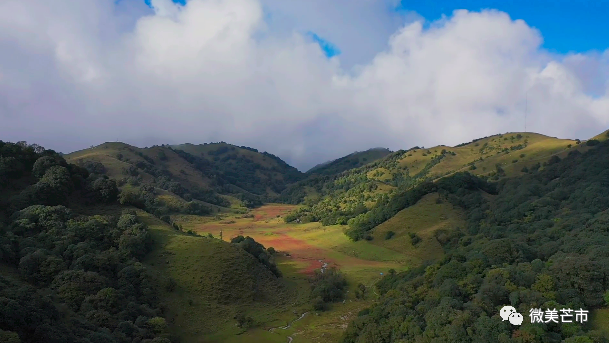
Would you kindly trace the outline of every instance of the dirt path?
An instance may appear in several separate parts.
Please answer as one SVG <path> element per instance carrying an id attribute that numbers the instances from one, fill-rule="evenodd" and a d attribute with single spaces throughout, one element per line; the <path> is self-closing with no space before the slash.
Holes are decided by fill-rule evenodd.
<path id="1" fill-rule="evenodd" d="M 274 332 L 274 330 L 278 329 L 282 329 L 284 330 L 290 328 L 292 324 L 304 318 L 308 313 L 309 312 L 305 312 L 298 318 L 289 323 L 288 324 L 288 325 L 284 327 L 279 327 L 271 328 L 270 327 L 269 332 Z M 288 343 L 290 343 L 293 341 L 293 337 L 289 336 L 288 337 Z"/>

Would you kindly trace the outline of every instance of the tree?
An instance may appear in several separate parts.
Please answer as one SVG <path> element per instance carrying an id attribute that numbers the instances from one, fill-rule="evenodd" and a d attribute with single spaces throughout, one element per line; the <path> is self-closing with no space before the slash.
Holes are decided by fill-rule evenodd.
<path id="1" fill-rule="evenodd" d="M 93 198 L 97 201 L 103 203 L 111 203 L 117 201 L 119 191 L 115 180 L 108 179 L 101 177 L 103 178 L 98 178 L 93 182 L 91 186 L 93 193 Z"/>
<path id="2" fill-rule="evenodd" d="M 70 173 L 66 167 L 56 165 L 48 168 L 40 180 L 32 188 L 30 195 L 30 202 L 40 204 L 51 206 L 65 204 L 69 195 L 73 189 L 73 185 Z"/>
<path id="3" fill-rule="evenodd" d="M 48 169 L 55 166 L 62 166 L 66 167 L 67 165 L 66 161 L 53 156 L 43 156 L 38 158 L 34 164 L 32 171 L 33 176 L 39 179 L 43 177 Z"/>

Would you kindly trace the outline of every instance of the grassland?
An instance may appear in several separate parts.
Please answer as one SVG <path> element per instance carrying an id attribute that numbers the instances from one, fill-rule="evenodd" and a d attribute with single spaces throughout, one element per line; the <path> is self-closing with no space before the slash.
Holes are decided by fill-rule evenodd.
<path id="1" fill-rule="evenodd" d="M 369 306 L 375 299 L 373 284 L 390 269 L 403 270 L 408 268 L 409 257 L 397 251 L 365 242 L 350 242 L 344 234 L 342 226 L 322 227 L 319 223 L 297 224 L 285 224 L 282 216 L 296 208 L 292 205 L 270 204 L 256 209 L 245 215 L 223 214 L 216 218 L 192 216 L 175 216 L 175 220 L 187 230 L 192 230 L 203 236 L 210 234 L 217 238 L 221 235 L 225 242 L 239 235 L 250 236 L 267 247 L 272 247 L 278 251 L 278 266 L 284 276 L 282 280 L 286 297 L 290 300 L 272 308 L 250 303 L 248 313 L 256 312 L 260 326 L 239 335 L 236 328 L 220 323 L 213 323 L 219 330 L 206 336 L 206 341 L 213 342 L 288 342 L 287 336 L 292 337 L 295 343 L 337 341 L 349 321 L 362 309 Z M 329 312 L 316 313 L 311 311 L 308 276 L 316 269 L 320 269 L 325 262 L 330 267 L 337 267 L 345 274 L 350 286 L 344 303 L 335 303 Z M 196 284 L 184 294 L 199 292 L 195 286 L 198 281 L 193 275 L 200 275 L 204 270 L 189 267 L 193 263 L 188 261 L 204 259 L 204 253 L 195 249 L 211 249 L 203 244 L 195 248 L 192 241 L 209 240 L 200 237 L 180 236 L 167 244 L 165 250 L 175 251 L 169 266 L 179 261 L 184 267 L 174 267 L 176 275 L 188 275 L 181 278 L 183 284 Z M 229 309 L 213 312 L 215 308 L 201 307 L 199 311 L 194 309 L 185 317 L 202 319 L 209 313 L 213 316 L 226 318 L 231 313 Z M 360 282 L 368 287 L 369 293 L 365 300 L 355 299 L 354 290 Z M 306 316 L 292 325 L 289 329 L 276 329 L 269 333 L 268 328 L 283 326 L 300 315 L 307 312 Z M 191 334 L 182 336 L 186 342 L 198 342 L 197 330 L 190 328 Z M 181 304 L 177 308 L 190 308 L 181 300 L 170 300 Z M 182 327 L 190 324 L 177 321 Z M 153 225 L 164 225 L 156 220 Z M 173 273 L 169 269 L 163 272 Z"/>
<path id="2" fill-rule="evenodd" d="M 371 244 L 398 252 L 408 257 L 408 264 L 413 265 L 419 264 L 426 260 L 434 260 L 442 257 L 443 250 L 435 235 L 438 230 L 445 229 L 453 229 L 465 225 L 464 214 L 461 209 L 455 207 L 447 202 L 440 202 L 438 193 L 433 193 L 425 196 L 416 204 L 401 211 L 391 218 L 374 229 Z M 422 240 L 414 246 L 409 233 L 415 234 Z M 386 239 L 387 233 L 391 231 L 394 235 L 390 239 Z"/>
<path id="3" fill-rule="evenodd" d="M 278 342 L 287 342 L 287 337 L 291 337 L 296 342 L 326 342 L 337 341 L 348 323 L 360 310 L 371 305 L 377 297 L 373 285 L 390 269 L 405 270 L 425 260 L 442 257 L 442 250 L 434 235 L 435 230 L 463 225 L 463 214 L 449 204 L 437 202 L 438 195 L 431 194 L 412 207 L 401 212 L 393 219 L 375 229 L 373 241 L 351 242 L 343 233 L 344 225 L 322 226 L 318 223 L 296 224 L 286 224 L 282 217 L 297 207 L 292 205 L 271 204 L 255 209 L 244 215 L 226 213 L 216 217 L 178 216 L 173 218 L 187 230 L 192 230 L 203 236 L 211 235 L 226 241 L 239 235 L 250 236 L 267 247 L 273 247 L 278 253 L 278 265 L 284 276 L 286 294 L 300 294 L 291 297 L 293 301 L 274 311 L 263 306 L 255 307 L 261 326 L 238 335 L 236 329 L 229 326 L 218 326 L 218 331 L 206 337 L 209 342 L 249 342 L 253 341 Z M 320 269 L 325 262 L 330 267 L 337 267 L 343 272 L 349 283 L 349 291 L 344 303 L 335 303 L 329 312 L 313 313 L 308 300 L 309 288 L 307 278 L 315 269 Z M 175 258 L 200 260 L 203 253 L 194 251 L 189 252 L 188 243 L 192 237 L 175 240 Z M 355 299 L 354 292 L 359 282 L 368 287 L 369 292 L 365 300 Z M 268 328 L 282 326 L 288 321 L 296 319 L 295 314 L 308 314 L 287 329 L 276 329 L 269 333 Z M 411 245 L 408 232 L 415 232 L 424 240 L 416 246 Z M 191 284 L 190 275 L 197 275 L 202 271 L 182 269 L 181 274 L 189 275 L 182 282 Z M 203 308 L 198 312 L 191 312 L 190 317 L 196 318 L 213 309 Z M 391 240 L 385 240 L 384 236 L 389 229 L 397 233 Z M 197 334 L 184 337 L 186 342 L 196 342 Z M 229 313 L 211 312 L 220 317 L 225 316 Z"/>

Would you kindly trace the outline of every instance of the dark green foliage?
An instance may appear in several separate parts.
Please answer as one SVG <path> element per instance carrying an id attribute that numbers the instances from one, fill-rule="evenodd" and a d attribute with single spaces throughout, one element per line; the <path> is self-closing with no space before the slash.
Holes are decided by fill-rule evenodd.
<path id="1" fill-rule="evenodd" d="M 385 239 L 388 240 L 392 238 L 395 234 L 395 232 L 391 231 L 387 231 L 385 235 Z"/>
<path id="2" fill-rule="evenodd" d="M 60 155 L 36 146 L 0 142 L 0 161 L 12 160 L 12 167 L 2 175 L 8 180 L 5 190 L 16 195 L 2 201 L 0 208 L 0 261 L 7 270 L 12 269 L 19 273 L 0 276 L 0 342 L 69 342 L 86 343 L 139 342 L 166 337 L 167 333 L 158 330 L 159 326 L 151 327 L 146 320 L 162 316 L 154 281 L 142 263 L 137 262 L 151 249 L 151 240 L 146 227 L 132 214 L 127 213 L 119 217 L 105 216 L 79 216 L 63 205 L 79 202 L 81 206 L 87 203 L 112 202 L 118 193 L 114 182 L 104 177 L 91 177 L 85 168 L 67 164 Z"/>
<path id="3" fill-rule="evenodd" d="M 288 183 L 295 182 L 302 179 L 302 173 L 275 156 L 266 152 L 261 154 L 274 160 L 279 166 L 269 168 L 258 163 L 246 156 L 239 154 L 228 146 L 221 146 L 215 150 L 209 151 L 209 155 L 213 156 L 213 162 L 202 156 L 196 156 L 179 149 L 172 150 L 206 175 L 213 176 L 219 192 L 228 193 L 241 198 L 248 207 L 254 207 L 262 204 L 269 188 L 275 192 L 279 193 L 283 191 Z M 244 149 L 257 152 L 255 149 L 240 147 Z M 261 173 L 270 177 L 260 177 Z"/>
<path id="4" fill-rule="evenodd" d="M 497 195 L 490 200 L 468 192 L 460 192 L 458 199 L 448 199 L 455 204 L 461 202 L 467 214 L 467 229 L 435 234 L 445 251 L 445 258 L 402 273 L 387 275 L 375 285 L 382 299 L 350 323 L 342 342 L 430 341 L 457 342 L 487 342 L 491 341 L 516 342 L 608 342 L 602 333 L 584 325 L 530 325 L 527 316 L 530 308 L 583 308 L 591 311 L 606 305 L 605 297 L 609 288 L 609 234 L 607 230 L 609 202 L 609 143 L 600 143 L 597 148 L 582 154 L 574 153 L 561 160 L 550 161 L 544 168 L 516 178 L 502 180 L 497 186 Z M 498 310 L 507 303 L 513 306 L 527 318 L 521 327 L 514 327 L 497 316 Z"/>
<path id="5" fill-rule="evenodd" d="M 67 167 L 67 163 L 62 159 L 58 156 L 43 156 L 36 160 L 32 168 L 32 175 L 39 179 L 44 176 L 48 169 L 55 166 L 60 166 Z"/>
<path id="6" fill-rule="evenodd" d="M 89 173 L 94 174 L 105 174 L 106 170 L 105 166 L 101 163 L 96 161 L 86 161 L 82 163 L 82 167 L 84 167 Z"/>
<path id="7" fill-rule="evenodd" d="M 357 152 L 329 162 L 314 167 L 307 172 L 307 174 L 332 175 L 339 174 L 350 169 L 357 168 L 380 159 L 390 154 L 392 152 L 388 149 L 380 148 L 376 148 L 361 152 Z"/>
<path id="8" fill-rule="evenodd" d="M 116 202 L 118 197 L 119 191 L 115 180 L 113 180 L 103 177 L 101 177 L 92 182 L 90 189 L 90 196 L 95 202 L 102 203 L 107 203 L 105 204 Z"/>
<path id="9" fill-rule="evenodd" d="M 126 214 L 117 219 L 98 217 L 76 217 L 63 206 L 51 207 L 37 205 L 18 212 L 11 217 L 12 223 L 7 232 L 18 244 L 13 247 L 15 253 L 3 256 L 4 263 L 17 265 L 23 278 L 42 290 L 46 290 L 43 295 L 34 289 L 25 290 L 27 297 L 19 297 L 20 288 L 4 279 L 0 279 L 5 285 L 4 291 L 0 291 L 0 299 L 10 299 L 13 309 L 22 309 L 12 313 L 10 318 L 0 316 L 0 329 L 17 331 L 23 342 L 58 341 L 68 341 L 81 342 L 83 338 L 92 335 L 108 335 L 106 341 L 118 341 L 122 336 L 103 332 L 102 328 L 119 328 L 121 321 L 134 323 L 139 316 L 158 316 L 160 312 L 152 281 L 146 270 L 137 260 L 145 255 L 152 245 L 146 228 L 134 215 Z M 57 312 L 55 301 L 65 303 L 72 312 L 71 316 L 87 325 L 78 327 L 71 324 Z M 151 332 L 147 326 L 140 326 L 130 337 L 153 337 L 160 332 Z M 35 328 L 40 325 L 40 319 L 28 324 L 33 318 L 43 318 L 42 322 L 56 329 L 46 332 Z M 27 304 L 34 301 L 41 303 L 38 314 Z M 17 260 L 8 256 L 17 256 Z"/>
<path id="10" fill-rule="evenodd" d="M 419 243 L 420 243 L 422 239 L 417 234 L 413 233 L 409 233 L 409 236 L 411 240 L 411 244 L 414 246 L 415 246 Z"/>
<path id="11" fill-rule="evenodd" d="M 600 141 L 593 139 L 589 139 L 591 140 L 586 141 L 586 145 L 589 146 L 595 146 L 599 144 L 600 142 Z"/>
<path id="12" fill-rule="evenodd" d="M 254 321 L 252 317 L 244 315 L 243 313 L 240 313 L 236 315 L 234 319 L 236 319 L 237 323 L 237 326 L 240 328 L 246 329 L 246 330 L 253 327 L 254 325 Z"/>
<path id="13" fill-rule="evenodd" d="M 246 237 L 241 236 L 237 236 L 231 240 L 231 243 L 235 244 L 243 249 L 256 258 L 261 263 L 269 269 L 275 276 L 279 277 L 283 276 L 281 274 L 275 263 L 274 248 L 268 248 L 274 250 L 268 251 L 263 245 L 257 242 L 252 238 L 248 236 Z"/>
<path id="14" fill-rule="evenodd" d="M 315 270 L 314 274 L 311 279 L 311 286 L 312 290 L 311 295 L 313 302 L 314 309 L 318 311 L 323 311 L 329 308 L 328 304 L 337 301 L 343 300 L 347 286 L 347 282 L 344 276 L 335 268 L 329 268 L 331 269 L 319 270 Z"/>

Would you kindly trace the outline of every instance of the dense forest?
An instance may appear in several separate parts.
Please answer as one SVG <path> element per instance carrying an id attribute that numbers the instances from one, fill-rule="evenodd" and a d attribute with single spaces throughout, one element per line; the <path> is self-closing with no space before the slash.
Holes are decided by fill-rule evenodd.
<path id="1" fill-rule="evenodd" d="M 139 260 L 150 250 L 152 243 L 146 226 L 139 222 L 133 211 L 125 210 L 122 215 L 83 215 L 69 208 L 74 205 L 95 206 L 116 202 L 118 190 L 115 182 L 81 167 L 67 163 L 59 154 L 35 145 L 6 143 L 0 141 L 0 268 L 0 341 L 5 342 L 77 342 L 86 343 L 131 342 L 168 343 L 173 340 L 168 334 L 162 305 L 159 301 L 157 285 L 161 284 Z"/>
<path id="2" fill-rule="evenodd" d="M 448 192 L 439 185 L 435 187 L 445 200 L 467 212 L 467 225 L 448 232 L 442 231 L 435 236 L 446 251 L 444 259 L 401 273 L 391 271 L 376 286 L 381 297 L 378 303 L 360 313 L 349 326 L 343 338 L 344 343 L 373 342 L 608 342 L 603 333 L 593 330 L 590 323 L 531 323 L 529 317 L 530 308 L 553 309 L 564 308 L 594 310 L 607 305 L 609 282 L 609 158 L 609 142 L 594 142 L 595 148 L 583 153 L 574 150 L 562 160 L 555 156 L 543 166 L 520 177 L 503 179 L 493 188 L 471 187 L 471 183 L 454 182 L 455 188 Z M 513 306 L 526 318 L 521 326 L 515 326 L 499 318 L 499 309 L 507 304 Z M 445 178 L 448 183 L 462 179 L 463 175 Z M 405 197 L 414 196 L 406 191 Z M 403 203 L 412 203 L 404 198 Z"/>
<path id="3" fill-rule="evenodd" d="M 276 156 L 267 152 L 260 153 L 255 149 L 243 146 L 239 147 L 221 142 L 196 146 L 198 145 L 187 144 L 170 148 L 206 175 L 214 175 L 216 182 L 220 192 L 240 194 L 246 202 L 258 202 L 258 206 L 263 201 L 269 201 L 269 190 L 274 193 L 281 193 L 287 185 L 303 179 L 304 175 L 295 168 L 291 166 Z"/>

